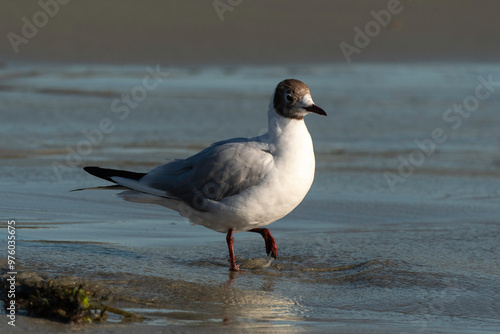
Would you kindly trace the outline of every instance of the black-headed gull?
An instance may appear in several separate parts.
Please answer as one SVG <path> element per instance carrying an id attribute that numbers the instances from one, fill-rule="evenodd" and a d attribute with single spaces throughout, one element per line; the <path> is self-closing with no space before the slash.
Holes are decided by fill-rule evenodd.
<path id="1" fill-rule="evenodd" d="M 179 212 L 193 223 L 198 224 L 222 233 L 226 233 L 230 259 L 230 270 L 235 271 L 240 270 L 235 260 L 233 244 L 233 232 L 247 231 L 260 233 L 264 237 L 267 254 L 276 258 L 278 251 L 276 243 L 268 229 L 263 227 L 287 215 L 301 202 L 311 187 L 315 171 L 315 159 L 312 140 L 304 121 L 304 116 L 313 113 L 326 116 L 326 112 L 314 104 L 308 86 L 299 80 L 288 79 L 279 83 L 271 100 L 268 113 L 268 132 L 261 136 L 250 138 L 236 138 L 217 142 L 189 158 L 176 160 L 157 167 L 147 173 L 140 173 L 89 166 L 84 168 L 88 173 L 114 183 L 129 190 L 118 194 L 123 198 L 133 201 L 159 204 Z"/>

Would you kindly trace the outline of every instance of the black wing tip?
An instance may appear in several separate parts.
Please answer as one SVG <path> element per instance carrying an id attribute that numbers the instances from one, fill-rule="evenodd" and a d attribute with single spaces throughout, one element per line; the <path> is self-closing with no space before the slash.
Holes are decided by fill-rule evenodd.
<path id="1" fill-rule="evenodd" d="M 92 175 L 103 179 L 111 182 L 115 183 L 117 183 L 110 179 L 111 173 L 109 173 L 109 170 L 100 167 L 94 166 L 87 166 L 82 168 L 87 172 Z"/>
<path id="2" fill-rule="evenodd" d="M 100 167 L 94 166 L 86 166 L 82 168 L 87 172 L 94 175 L 94 173 L 102 173 L 105 169 Z"/>
<path id="3" fill-rule="evenodd" d="M 86 166 L 82 168 L 86 171 L 86 172 L 91 173 L 99 169 L 100 169 L 100 167 L 94 166 Z"/>
<path id="4" fill-rule="evenodd" d="M 110 178 L 116 176 L 124 177 L 129 179 L 138 180 L 143 177 L 146 173 L 140 173 L 122 170 L 111 169 L 103 168 L 95 166 L 87 166 L 82 168 L 90 174 L 103 179 L 112 182 L 117 183 Z"/>

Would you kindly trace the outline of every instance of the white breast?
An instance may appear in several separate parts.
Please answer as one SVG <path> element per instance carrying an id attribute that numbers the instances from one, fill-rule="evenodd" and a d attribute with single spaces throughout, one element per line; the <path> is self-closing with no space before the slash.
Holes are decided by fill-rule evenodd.
<path id="1" fill-rule="evenodd" d="M 200 224 L 220 232 L 226 232 L 230 228 L 236 232 L 243 231 L 267 225 L 283 217 L 292 211 L 303 199 L 311 187 L 314 178 L 315 162 L 312 140 L 303 120 L 287 119 L 280 117 L 276 120 L 272 120 L 268 134 L 261 137 L 263 141 L 268 141 L 273 159 L 273 168 L 269 173 L 259 184 L 240 193 L 210 204 L 209 212 L 198 212 L 191 214 L 189 218 L 193 223 Z"/>

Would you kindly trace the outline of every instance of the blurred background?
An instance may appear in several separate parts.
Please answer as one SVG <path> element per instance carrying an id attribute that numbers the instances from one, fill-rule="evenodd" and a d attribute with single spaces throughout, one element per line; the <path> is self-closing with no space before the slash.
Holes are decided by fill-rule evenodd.
<path id="1" fill-rule="evenodd" d="M 52 17 L 28 43 L 19 45 L 19 53 L 15 53 L 6 36 L 10 31 L 20 35 L 24 16 L 31 21 L 40 8 L 38 1 L 17 1 L 1 0 L 0 29 L 3 35 L 0 45 L 0 61 L 21 60 L 59 62 L 128 63 L 201 64 L 335 62 L 346 61 L 338 45 L 342 42 L 353 44 L 355 26 L 364 29 L 365 24 L 374 19 L 369 12 L 387 9 L 389 3 L 400 3 L 401 11 L 393 16 L 389 25 L 360 53 L 353 56 L 353 61 L 449 61 L 497 61 L 500 50 L 500 22 L 498 18 L 500 3 L 494 0 L 413 0 L 389 1 L 315 0 L 311 1 L 277 0 L 232 1 L 233 5 L 227 0 L 210 1 L 120 0 L 63 0 L 69 4 L 60 4 L 59 13 Z M 38 22 L 43 23 L 43 17 L 38 17 Z"/>

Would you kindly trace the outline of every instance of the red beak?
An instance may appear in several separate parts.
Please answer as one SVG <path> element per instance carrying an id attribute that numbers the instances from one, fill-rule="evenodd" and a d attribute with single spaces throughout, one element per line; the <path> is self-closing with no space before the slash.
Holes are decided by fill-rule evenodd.
<path id="1" fill-rule="evenodd" d="M 313 104 L 313 105 L 310 106 L 305 108 L 307 111 L 315 113 L 320 115 L 327 116 L 326 112 L 321 108 Z"/>

